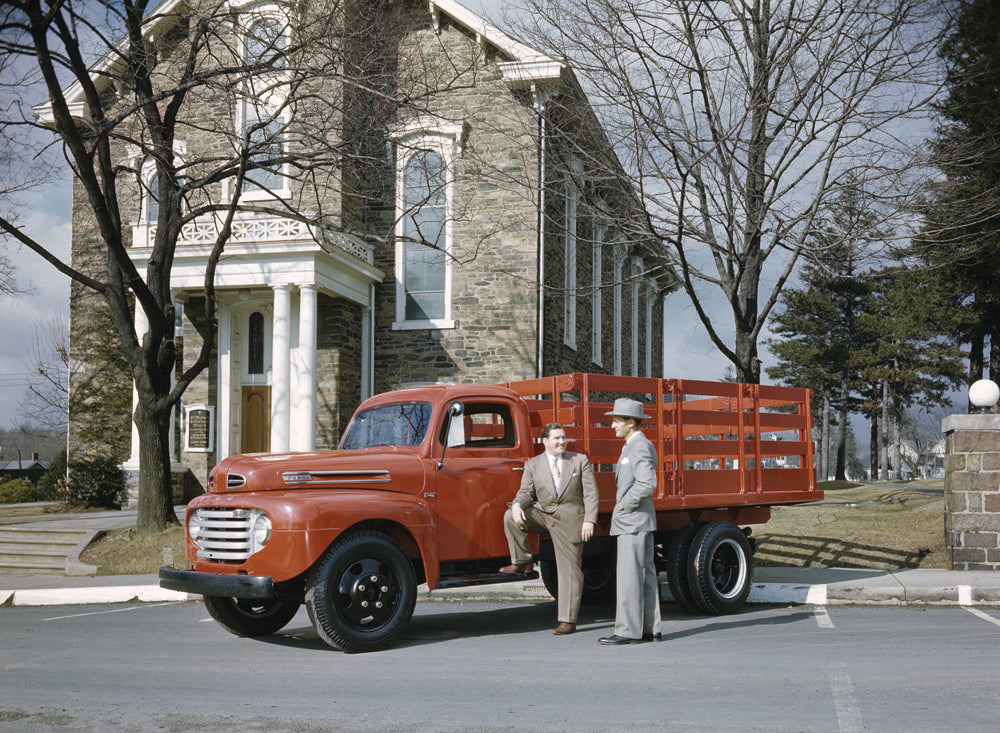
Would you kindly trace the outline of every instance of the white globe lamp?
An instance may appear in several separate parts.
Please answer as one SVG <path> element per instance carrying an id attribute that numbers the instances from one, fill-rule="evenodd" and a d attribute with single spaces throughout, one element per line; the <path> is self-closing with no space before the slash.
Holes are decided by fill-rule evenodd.
<path id="1" fill-rule="evenodd" d="M 976 408 L 976 412 L 985 413 L 1000 400 L 1000 387 L 994 381 L 982 379 L 975 382 L 969 387 L 969 399 L 971 404 Z"/>

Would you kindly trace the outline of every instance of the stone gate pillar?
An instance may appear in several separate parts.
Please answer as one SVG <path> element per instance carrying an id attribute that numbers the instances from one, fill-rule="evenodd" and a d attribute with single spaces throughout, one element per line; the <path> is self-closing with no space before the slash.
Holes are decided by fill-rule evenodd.
<path id="1" fill-rule="evenodd" d="M 953 570 L 1000 570 L 1000 415 L 994 414 L 951 415 L 941 422 L 945 437 L 946 476 L 945 481 L 945 544 Z"/>

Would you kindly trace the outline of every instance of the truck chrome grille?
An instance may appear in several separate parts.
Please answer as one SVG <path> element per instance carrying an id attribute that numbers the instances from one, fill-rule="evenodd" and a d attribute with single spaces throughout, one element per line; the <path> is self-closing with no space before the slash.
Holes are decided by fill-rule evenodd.
<path id="1" fill-rule="evenodd" d="M 228 489 L 234 489 L 243 487 L 246 483 L 246 477 L 240 474 L 231 473 L 227 475 L 227 480 L 226 484 Z"/>
<path id="2" fill-rule="evenodd" d="M 195 513 L 202 526 L 201 535 L 195 542 L 199 546 L 197 557 L 216 561 L 237 562 L 247 561 L 251 553 L 251 527 L 254 514 L 248 509 L 198 508 Z"/>

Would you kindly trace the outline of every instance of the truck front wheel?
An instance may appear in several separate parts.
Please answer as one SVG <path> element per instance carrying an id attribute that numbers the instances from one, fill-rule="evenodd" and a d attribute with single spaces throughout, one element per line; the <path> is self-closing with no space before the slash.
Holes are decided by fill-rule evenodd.
<path id="1" fill-rule="evenodd" d="M 749 594 L 752 578 L 751 547 L 745 533 L 729 521 L 716 521 L 704 525 L 693 538 L 689 557 L 688 578 L 690 591 L 699 608 L 706 613 L 716 615 L 731 613 L 737 610 L 744 602 Z"/>
<path id="2" fill-rule="evenodd" d="M 386 648 L 399 637 L 412 615 L 416 600 L 416 580 L 410 559 L 399 545 L 389 537 L 373 531 L 360 531 L 339 539 L 321 560 L 306 595 L 306 604 L 318 634 L 328 645 L 346 652 L 367 652 Z"/>
<path id="3" fill-rule="evenodd" d="M 285 627 L 297 613 L 301 604 L 288 601 L 274 600 L 243 599 L 226 597 L 204 596 L 204 602 L 209 614 L 218 624 L 231 633 L 238 636 L 251 637 L 270 635 Z"/>

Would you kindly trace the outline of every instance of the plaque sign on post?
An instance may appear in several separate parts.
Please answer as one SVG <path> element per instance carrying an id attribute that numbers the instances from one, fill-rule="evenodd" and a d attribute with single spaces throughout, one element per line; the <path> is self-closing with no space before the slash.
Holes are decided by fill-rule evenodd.
<path id="1" fill-rule="evenodd" d="M 185 405 L 185 452 L 212 452 L 214 448 L 214 406 L 208 406 L 203 404 Z"/>

